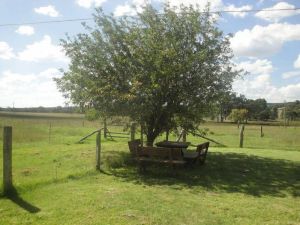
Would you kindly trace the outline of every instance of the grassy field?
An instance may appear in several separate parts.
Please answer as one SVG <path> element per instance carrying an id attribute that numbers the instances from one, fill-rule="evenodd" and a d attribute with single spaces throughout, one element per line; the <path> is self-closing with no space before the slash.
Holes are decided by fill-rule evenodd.
<path id="1" fill-rule="evenodd" d="M 244 147 L 243 149 L 238 148 L 238 136 L 239 130 L 235 124 L 219 124 L 210 122 L 203 124 L 203 128 L 209 128 L 208 136 L 227 146 L 222 148 L 212 144 L 206 163 L 203 167 L 192 169 L 182 169 L 175 177 L 169 168 L 151 167 L 145 175 L 139 173 L 128 152 L 127 139 L 103 140 L 102 151 L 102 172 L 95 171 L 95 136 L 92 137 L 82 144 L 75 144 L 80 138 L 101 126 L 101 122 L 89 122 L 84 120 L 82 116 L 61 114 L 20 114 L 11 116 L 0 114 L 0 142 L 2 146 L 2 126 L 7 125 L 13 126 L 13 169 L 14 183 L 17 194 L 9 198 L 0 197 L 0 224 L 141 224 L 296 224 L 300 224 L 300 127 L 263 126 L 265 136 L 260 138 L 260 125 L 246 125 Z M 195 144 L 203 142 L 201 138 L 188 136 L 188 140 Z M 122 127 L 108 126 L 111 131 L 122 131 Z M 2 166 L 0 166 L 0 178 L 2 181 Z M 4 187 L 0 186 L 0 193 Z M 0 156 L 2 162 L 2 150 Z"/>

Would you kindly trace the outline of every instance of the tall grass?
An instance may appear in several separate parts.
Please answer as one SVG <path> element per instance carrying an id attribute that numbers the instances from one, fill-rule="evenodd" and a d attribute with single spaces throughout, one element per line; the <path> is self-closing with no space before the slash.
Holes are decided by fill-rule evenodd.
<path id="1" fill-rule="evenodd" d="M 40 208 L 40 212 L 31 215 L 15 201 L 0 197 L 0 224 L 62 224 L 107 224 L 245 224 L 300 224 L 300 176 L 300 131 L 299 127 L 263 126 L 264 137 L 260 137 L 260 126 L 255 124 L 247 124 L 245 130 L 244 149 L 238 149 L 239 131 L 236 124 L 206 122 L 201 128 L 209 128 L 208 137 L 222 143 L 228 147 L 218 147 L 213 143 L 209 150 L 206 165 L 192 169 L 180 169 L 175 177 L 170 168 L 151 166 L 146 174 L 140 174 L 135 163 L 130 156 L 127 145 L 128 139 L 105 140 L 102 136 L 101 173 L 95 171 L 95 136 L 90 137 L 82 144 L 76 143 L 80 138 L 102 126 L 100 121 L 89 122 L 80 117 L 61 118 L 57 117 L 28 116 L 8 117 L 0 117 L 0 126 L 13 125 L 13 173 L 14 185 L 22 199 Z M 189 135 L 186 139 L 194 144 L 201 143 L 207 140 Z M 110 131 L 123 132 L 123 126 L 108 125 Z M 0 133 L 0 143 L 2 146 L 2 127 Z M 2 180 L 2 166 L 0 166 L 0 180 Z M 169 139 L 176 140 L 176 136 L 172 134 Z M 166 137 L 162 135 L 156 141 L 162 140 Z M 0 194 L 2 191 L 2 182 L 0 182 Z M 50 140 L 49 135 L 50 122 L 51 126 Z M 2 151 L 0 151 L 0 159 L 2 159 Z"/>

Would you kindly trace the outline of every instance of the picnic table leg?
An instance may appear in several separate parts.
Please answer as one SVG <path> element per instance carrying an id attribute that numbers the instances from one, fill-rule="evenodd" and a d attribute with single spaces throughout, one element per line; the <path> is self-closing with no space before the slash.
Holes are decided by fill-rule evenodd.
<path id="1" fill-rule="evenodd" d="M 145 163 L 140 161 L 139 164 L 139 170 L 141 173 L 145 173 L 146 171 L 146 167 Z"/>
<path id="2" fill-rule="evenodd" d="M 173 175 L 175 176 L 179 175 L 178 174 L 177 166 L 174 164 L 172 164 L 173 169 L 172 172 L 173 170 Z"/>

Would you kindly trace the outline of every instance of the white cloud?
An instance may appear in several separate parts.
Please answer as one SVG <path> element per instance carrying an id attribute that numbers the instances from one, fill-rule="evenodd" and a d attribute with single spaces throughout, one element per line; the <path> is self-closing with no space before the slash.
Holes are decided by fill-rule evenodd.
<path id="1" fill-rule="evenodd" d="M 0 59 L 4 59 L 6 60 L 10 59 L 14 57 L 13 48 L 11 48 L 8 44 L 8 43 L 0 41 Z"/>
<path id="2" fill-rule="evenodd" d="M 296 83 L 298 84 L 292 84 L 285 86 L 282 87 L 278 89 L 279 95 L 282 94 L 282 98 L 280 98 L 284 100 L 282 102 L 286 100 L 287 101 L 292 101 L 299 100 L 300 98 L 300 83 Z"/>
<path id="3" fill-rule="evenodd" d="M 62 47 L 57 45 L 53 44 L 50 36 L 46 35 L 45 35 L 41 41 L 37 41 L 32 44 L 27 45 L 24 50 L 18 53 L 18 59 L 25 61 L 36 62 L 38 62 L 44 60 L 49 60 L 68 63 L 69 60 L 65 55 Z"/>
<path id="4" fill-rule="evenodd" d="M 293 5 L 286 2 L 280 2 L 269 8 L 265 8 L 264 10 L 276 10 L 278 11 L 261 11 L 255 14 L 255 16 L 261 19 L 271 22 L 278 22 L 284 18 L 300 14 L 300 10 L 278 10 L 279 9 L 293 9 L 297 8 Z"/>
<path id="5" fill-rule="evenodd" d="M 296 68 L 300 68 L 300 55 L 299 53 L 298 57 L 294 63 L 294 67 Z"/>
<path id="6" fill-rule="evenodd" d="M 300 70 L 296 71 L 291 71 L 283 73 L 282 76 L 283 79 L 287 79 L 295 77 L 299 77 L 298 76 L 300 77 Z"/>
<path id="7" fill-rule="evenodd" d="M 35 31 L 33 30 L 35 29 L 31 26 L 26 25 L 22 25 L 21 27 L 20 25 L 16 31 L 18 33 L 22 35 L 26 35 L 28 36 L 33 35 Z"/>
<path id="8" fill-rule="evenodd" d="M 143 11 L 143 7 L 148 3 L 151 3 L 151 1 L 141 0 L 132 0 L 132 2 L 126 2 L 126 3 L 122 5 L 118 5 L 115 9 L 114 14 L 114 16 L 123 16 L 125 15 L 130 16 L 134 16 Z"/>
<path id="9" fill-rule="evenodd" d="M 253 61 L 255 60 L 244 61 L 237 64 L 237 68 L 239 69 L 243 69 L 244 71 L 248 72 L 253 75 L 269 74 L 273 72 L 273 67 L 272 62 L 266 59 L 256 59 L 258 60 Z"/>
<path id="10" fill-rule="evenodd" d="M 262 74 L 264 75 L 252 76 L 247 76 L 246 78 L 237 80 L 233 83 L 233 90 L 238 93 L 245 95 L 248 98 L 252 99 L 263 98 L 267 99 L 267 101 L 276 102 L 281 100 L 275 98 L 277 97 L 276 89 L 271 83 L 269 74 Z"/>
<path id="11" fill-rule="evenodd" d="M 36 74 L 27 74 L 15 73 L 8 70 L 0 73 L 0 101 L 2 107 L 11 106 L 14 101 L 16 107 L 44 106 L 54 106 L 63 105 L 64 100 L 62 96 L 57 89 L 54 81 L 53 80 L 54 77 L 60 77 L 61 75 L 57 69 L 53 68 L 51 68 Z"/>
<path id="12" fill-rule="evenodd" d="M 282 74 L 282 78 L 285 79 L 296 77 L 300 77 L 300 70 L 294 70 L 296 71 L 292 71 L 286 72 Z M 300 69 L 300 54 L 299 54 L 297 59 L 295 60 L 294 64 L 294 68 L 299 69 Z"/>
<path id="13" fill-rule="evenodd" d="M 252 6 L 250 5 L 246 5 L 239 7 L 234 6 L 236 5 L 231 4 L 227 6 L 226 6 L 224 10 L 229 11 L 236 11 L 251 10 L 252 8 Z M 240 17 L 242 18 L 244 17 L 249 13 L 245 12 L 227 12 L 230 14 L 235 17 Z"/>
<path id="14" fill-rule="evenodd" d="M 118 5 L 115 10 L 114 12 L 114 16 L 122 16 L 126 15 L 128 16 L 132 16 L 136 15 L 137 12 L 136 11 L 132 6 L 127 3 L 123 5 Z"/>
<path id="15" fill-rule="evenodd" d="M 247 29 L 239 31 L 235 34 L 231 40 L 231 46 L 236 56 L 246 56 L 253 57 L 266 56 L 271 55 L 279 51 L 284 43 L 289 41 L 293 41 L 300 40 L 300 24 L 276 23 L 266 26 L 262 26 L 258 25 L 254 26 L 251 30 Z"/>
<path id="16" fill-rule="evenodd" d="M 107 1 L 105 0 L 76 0 L 76 3 L 80 6 L 86 8 L 91 8 L 92 6 L 99 7 L 105 2 Z"/>
<path id="17" fill-rule="evenodd" d="M 254 99 L 261 98 L 265 98 L 269 102 L 275 102 L 294 101 L 300 98 L 300 83 L 285 85 L 287 86 L 277 87 L 271 83 L 271 74 L 262 74 L 254 77 L 248 76 L 244 79 L 236 80 L 233 84 L 233 89 L 234 91 L 244 95 L 248 98 Z"/>
<path id="18" fill-rule="evenodd" d="M 46 6 L 37 8 L 34 8 L 34 11 L 39 14 L 46 15 L 52 17 L 57 17 L 59 16 L 59 12 L 55 9 L 55 6 L 51 5 Z"/>
<path id="19" fill-rule="evenodd" d="M 274 70 L 272 62 L 266 59 L 259 59 L 255 60 L 251 60 L 242 62 L 237 65 L 237 69 L 243 69 L 249 72 L 244 78 L 235 80 L 233 84 L 233 90 L 238 93 L 242 94 L 251 99 L 264 98 L 269 102 L 275 102 L 292 101 L 300 99 L 300 90 L 296 89 L 300 87 L 300 83 L 296 84 L 290 84 L 282 87 L 278 87 L 272 84 L 272 77 L 271 75 Z M 295 74 L 284 73 L 283 78 L 289 78 L 287 77 Z M 300 71 L 298 73 L 300 76 Z"/>

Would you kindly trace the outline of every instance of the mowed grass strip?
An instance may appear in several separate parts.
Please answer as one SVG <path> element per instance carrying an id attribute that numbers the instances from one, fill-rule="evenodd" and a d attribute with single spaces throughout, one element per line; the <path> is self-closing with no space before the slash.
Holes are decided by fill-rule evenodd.
<path id="1" fill-rule="evenodd" d="M 211 130 L 210 137 L 229 146 L 225 148 L 210 147 L 206 166 L 193 169 L 181 169 L 176 177 L 170 168 L 151 166 L 146 174 L 139 173 L 129 154 L 126 139 L 102 140 L 102 173 L 95 171 L 95 137 L 92 137 L 82 144 L 75 144 L 80 138 L 99 127 L 99 122 L 92 123 L 87 127 L 82 125 L 82 120 L 61 120 L 59 124 L 54 122 L 50 144 L 48 137 L 49 119 L 40 120 L 24 119 L 8 118 L 0 118 L 3 125 L 7 119 L 13 125 L 14 139 L 13 151 L 14 183 L 21 200 L 40 210 L 31 214 L 21 201 L 13 201 L 4 197 L 0 197 L 0 224 L 191 224 L 300 224 L 300 179 L 299 128 L 289 127 L 288 128 L 271 126 L 266 128 L 265 137 L 261 138 L 255 125 L 246 126 L 244 149 L 235 148 L 238 144 L 238 130 L 236 125 L 207 123 L 203 125 Z M 195 144 L 205 141 L 200 138 L 187 136 Z M 115 131 L 123 131 L 122 127 L 114 127 L 109 128 Z M 2 181 L 2 167 L 0 167 L 0 178 Z M 285 134 L 291 139 L 285 140 Z M 274 147 L 267 147 L 270 143 Z"/>

